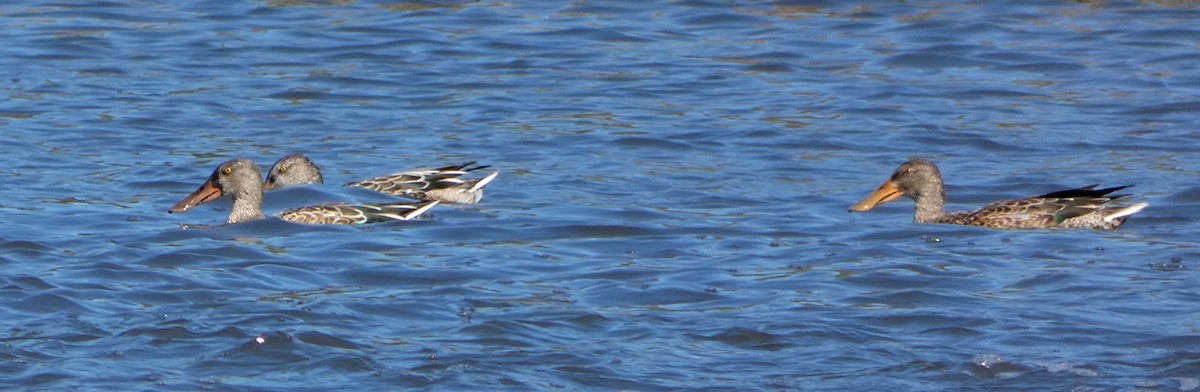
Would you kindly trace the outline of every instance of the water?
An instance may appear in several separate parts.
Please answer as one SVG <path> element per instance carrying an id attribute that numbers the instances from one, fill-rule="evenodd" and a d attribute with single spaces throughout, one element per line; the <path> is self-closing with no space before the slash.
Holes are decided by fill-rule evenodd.
<path id="1" fill-rule="evenodd" d="M 312 1 L 208 2 L 186 4 L 25 2 L 0 6 L 1 176 L 7 178 L 0 202 L 0 383 L 5 389 L 228 390 L 428 389 L 441 390 L 1199 390 L 1196 269 L 1197 205 L 1200 12 L 1194 4 L 1171 2 L 883 3 L 833 4 L 518 2 L 413 3 Z M 219 225 L 228 213 L 228 200 L 172 216 L 165 212 L 227 159 L 247 156 L 263 166 L 298 151 L 325 167 L 328 184 L 269 193 L 266 212 L 328 201 L 380 201 L 379 197 L 335 185 L 404 169 L 477 160 L 502 171 L 479 206 L 438 206 L 430 219 L 359 227 L 312 227 L 271 220 L 205 230 L 183 230 L 180 223 Z M 934 160 L 946 175 L 952 205 L 963 208 L 1080 185 L 1136 183 L 1135 197 L 1152 205 L 1117 232 L 1012 232 L 913 223 L 908 200 L 852 216 L 845 211 L 912 155 Z"/>

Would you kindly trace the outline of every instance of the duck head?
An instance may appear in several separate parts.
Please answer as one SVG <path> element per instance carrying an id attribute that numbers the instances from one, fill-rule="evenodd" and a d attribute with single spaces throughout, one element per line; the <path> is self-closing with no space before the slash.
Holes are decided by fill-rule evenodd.
<path id="1" fill-rule="evenodd" d="M 944 199 L 944 186 L 940 172 L 934 164 L 924 159 L 914 158 L 898 167 L 888 180 L 874 191 L 859 202 L 849 207 L 849 212 L 857 212 L 868 211 L 879 205 L 893 201 L 902 196 L 907 196 L 916 200 L 937 195 L 936 200 Z"/>
<path id="2" fill-rule="evenodd" d="M 231 195 L 235 201 L 244 197 L 261 199 L 262 187 L 261 178 L 261 170 L 251 161 L 247 159 L 234 159 L 221 164 L 203 184 L 188 196 L 169 209 L 171 213 L 188 211 L 194 207 L 211 202 L 227 194 Z"/>
<path id="3" fill-rule="evenodd" d="M 323 179 L 319 169 L 309 158 L 301 154 L 294 154 L 282 158 L 273 165 L 269 171 L 266 179 L 263 184 L 263 189 L 268 190 L 280 187 L 292 185 L 311 184 L 318 184 L 323 183 Z"/>

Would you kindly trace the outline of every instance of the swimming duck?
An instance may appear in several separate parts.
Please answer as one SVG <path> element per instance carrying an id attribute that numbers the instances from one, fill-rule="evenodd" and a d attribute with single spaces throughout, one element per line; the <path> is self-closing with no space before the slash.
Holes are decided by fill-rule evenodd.
<path id="1" fill-rule="evenodd" d="M 207 203 L 227 194 L 232 198 L 232 209 L 226 222 L 230 224 L 266 218 L 261 209 L 263 197 L 263 188 L 261 170 L 249 159 L 235 159 L 223 163 L 217 168 L 205 183 L 169 210 L 170 213 L 187 211 L 196 206 Z M 277 217 L 284 220 L 307 224 L 355 224 L 370 223 L 394 220 L 411 220 L 436 205 L 439 201 L 429 201 L 424 203 L 375 205 L 365 204 L 329 204 L 296 208 L 279 213 Z"/>
<path id="2" fill-rule="evenodd" d="M 461 165 L 453 165 L 432 169 L 422 169 L 397 173 L 345 184 L 345 186 L 359 187 L 391 195 L 423 200 L 435 200 L 453 203 L 470 204 L 477 204 L 483 196 L 484 187 L 498 175 L 498 171 L 476 180 L 465 180 L 460 177 L 472 171 L 486 168 L 490 166 L 471 166 L 476 162 L 469 162 Z M 294 185 L 324 183 L 319 168 L 308 158 L 301 154 L 295 154 L 280 159 L 270 170 L 264 184 L 265 189 Z"/>
<path id="3" fill-rule="evenodd" d="M 911 197 L 916 203 L 914 218 L 915 223 L 939 223 L 978 226 L 1000 229 L 1037 229 L 1060 228 L 1114 229 L 1122 225 L 1128 217 L 1146 208 L 1148 203 L 1141 203 L 1125 206 L 1114 206 L 1107 203 L 1129 195 L 1108 195 L 1129 186 L 1095 189 L 1098 184 L 1079 188 L 1054 192 L 1030 198 L 998 201 L 987 205 L 977 211 L 944 212 L 945 188 L 939 169 L 932 163 L 922 159 L 912 159 L 902 165 L 877 189 L 858 203 L 848 208 L 851 213 L 865 211 L 903 196 Z"/>

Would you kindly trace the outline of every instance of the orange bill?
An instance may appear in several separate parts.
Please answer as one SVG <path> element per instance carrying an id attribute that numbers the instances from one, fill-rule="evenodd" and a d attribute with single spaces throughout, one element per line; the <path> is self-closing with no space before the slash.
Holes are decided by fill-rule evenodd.
<path id="1" fill-rule="evenodd" d="M 196 190 L 174 206 L 168 210 L 171 213 L 187 211 L 196 206 L 210 202 L 217 199 L 224 194 L 222 190 L 215 185 L 215 178 L 211 178 Z"/>
<path id="2" fill-rule="evenodd" d="M 891 180 L 884 182 L 881 186 L 859 202 L 849 207 L 849 212 L 858 212 L 867 211 L 879 205 L 893 201 L 903 195 L 903 192 L 894 185 Z"/>

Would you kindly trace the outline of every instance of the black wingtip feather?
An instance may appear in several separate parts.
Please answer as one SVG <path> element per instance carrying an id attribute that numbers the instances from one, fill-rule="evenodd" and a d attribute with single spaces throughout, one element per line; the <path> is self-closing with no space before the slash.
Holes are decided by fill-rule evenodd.
<path id="1" fill-rule="evenodd" d="M 1108 194 L 1116 191 L 1134 186 L 1133 184 L 1129 185 L 1100 189 L 1093 189 L 1099 184 L 1094 184 L 1088 186 L 1074 189 L 1051 192 L 1037 197 L 1042 198 L 1084 198 L 1088 197 L 1095 198 L 1104 197 Z M 1108 197 L 1114 199 L 1127 195 L 1117 195 L 1115 196 Z"/>

